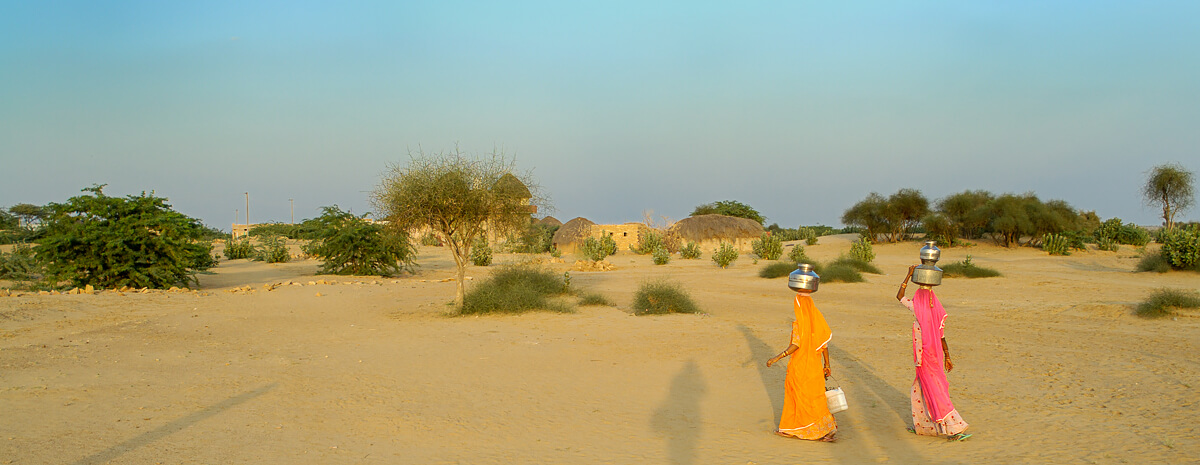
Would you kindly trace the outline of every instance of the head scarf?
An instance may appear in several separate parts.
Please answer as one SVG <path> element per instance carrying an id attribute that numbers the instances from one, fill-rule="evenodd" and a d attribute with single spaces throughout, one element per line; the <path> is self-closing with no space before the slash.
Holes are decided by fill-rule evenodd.
<path id="1" fill-rule="evenodd" d="M 797 293 L 794 303 L 795 320 L 792 343 L 797 345 L 800 351 L 818 351 L 826 347 L 832 335 L 831 329 L 809 295 Z"/>

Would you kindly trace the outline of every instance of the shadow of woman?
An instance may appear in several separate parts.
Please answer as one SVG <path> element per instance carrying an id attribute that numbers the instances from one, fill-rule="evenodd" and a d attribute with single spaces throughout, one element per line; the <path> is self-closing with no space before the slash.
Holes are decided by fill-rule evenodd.
<path id="1" fill-rule="evenodd" d="M 690 464 L 695 462 L 697 445 L 702 433 L 700 403 L 706 393 L 707 386 L 697 365 L 693 360 L 689 360 L 685 366 L 673 379 L 667 396 L 663 403 L 655 412 L 651 420 L 651 429 L 665 436 L 668 444 L 668 454 L 672 464 Z"/>
<path id="2" fill-rule="evenodd" d="M 778 352 L 763 341 L 755 336 L 752 330 L 744 325 L 739 325 L 737 330 L 741 331 L 746 340 L 751 353 L 751 360 L 745 363 L 755 365 L 764 387 L 764 391 L 772 404 L 773 414 L 773 422 L 781 418 L 783 407 L 783 388 L 786 371 L 767 368 L 764 363 Z"/>

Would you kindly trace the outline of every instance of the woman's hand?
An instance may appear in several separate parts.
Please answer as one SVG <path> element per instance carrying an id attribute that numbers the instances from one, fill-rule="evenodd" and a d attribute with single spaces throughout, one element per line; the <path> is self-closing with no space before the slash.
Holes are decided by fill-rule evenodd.
<path id="1" fill-rule="evenodd" d="M 953 368 L 953 364 L 950 357 L 947 355 L 945 358 L 945 370 L 947 373 L 951 372 Z"/>
<path id="2" fill-rule="evenodd" d="M 824 374 L 825 379 L 829 378 L 831 374 L 831 371 L 829 366 L 824 366 L 823 372 Z"/>
<path id="3" fill-rule="evenodd" d="M 770 367 L 774 364 L 779 360 L 778 356 L 774 357 L 773 357 L 766 362 L 766 367 Z"/>
<path id="4" fill-rule="evenodd" d="M 906 291 L 906 287 L 914 272 L 917 265 L 911 265 L 908 269 L 907 273 L 901 285 L 900 285 L 896 296 L 897 300 L 901 300 L 904 298 Z"/>

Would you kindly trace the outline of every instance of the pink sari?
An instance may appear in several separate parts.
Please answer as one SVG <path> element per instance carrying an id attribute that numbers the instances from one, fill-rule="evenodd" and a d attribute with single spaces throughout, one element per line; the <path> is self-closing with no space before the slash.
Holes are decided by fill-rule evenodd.
<path id="1" fill-rule="evenodd" d="M 913 311 L 916 320 L 913 325 L 913 352 L 916 374 L 912 394 L 914 428 L 917 434 L 928 435 L 954 435 L 967 429 L 968 425 L 959 415 L 950 399 L 947 378 L 944 369 L 945 356 L 942 345 L 946 312 L 931 289 L 922 289 L 916 291 L 912 300 L 902 299 L 902 303 Z"/>

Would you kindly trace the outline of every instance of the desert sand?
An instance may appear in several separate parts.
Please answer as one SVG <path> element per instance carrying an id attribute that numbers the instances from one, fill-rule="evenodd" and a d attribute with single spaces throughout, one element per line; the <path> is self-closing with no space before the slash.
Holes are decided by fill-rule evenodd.
<path id="1" fill-rule="evenodd" d="M 845 389 L 851 409 L 837 414 L 839 442 L 832 444 L 786 439 L 771 434 L 781 410 L 785 367 L 763 364 L 788 344 L 792 296 L 785 279 L 761 279 L 749 255 L 722 271 L 705 258 L 654 266 L 648 257 L 622 252 L 609 259 L 616 271 L 571 273 L 573 288 L 604 293 L 617 307 L 581 307 L 573 314 L 534 313 L 479 317 L 451 317 L 453 263 L 444 249 L 422 247 L 418 273 L 395 278 L 314 276 L 316 261 L 270 264 L 225 260 L 193 291 L 0 296 L 0 464 L 297 464 L 494 464 L 561 463 L 601 464 L 990 463 L 1193 463 L 1199 458 L 1200 319 L 1192 315 L 1150 321 L 1133 316 L 1131 307 L 1159 287 L 1196 289 L 1200 276 L 1191 272 L 1133 273 L 1138 253 L 1126 245 L 1117 253 L 1091 251 L 1058 258 L 1030 248 L 1002 249 L 981 240 L 975 247 L 943 249 L 943 264 L 971 256 L 977 264 L 999 269 L 1004 277 L 984 279 L 949 278 L 936 290 L 948 310 L 947 335 L 957 367 L 949 376 L 952 397 L 975 437 L 960 443 L 906 433 L 912 372 L 909 338 L 912 315 L 893 299 L 907 266 L 916 262 L 919 242 L 875 246 L 882 275 L 868 275 L 865 283 L 823 283 L 814 298 L 832 327 L 833 383 Z M 639 282 L 663 277 L 686 286 L 706 314 L 633 317 L 628 307 Z M 814 259 L 827 260 L 849 249 L 850 236 L 828 236 L 806 250 Z M 472 267 L 467 274 L 480 281 L 494 268 Z M 497 262 L 516 262 L 521 256 L 500 254 Z M 549 264 L 563 272 L 570 264 Z"/>

